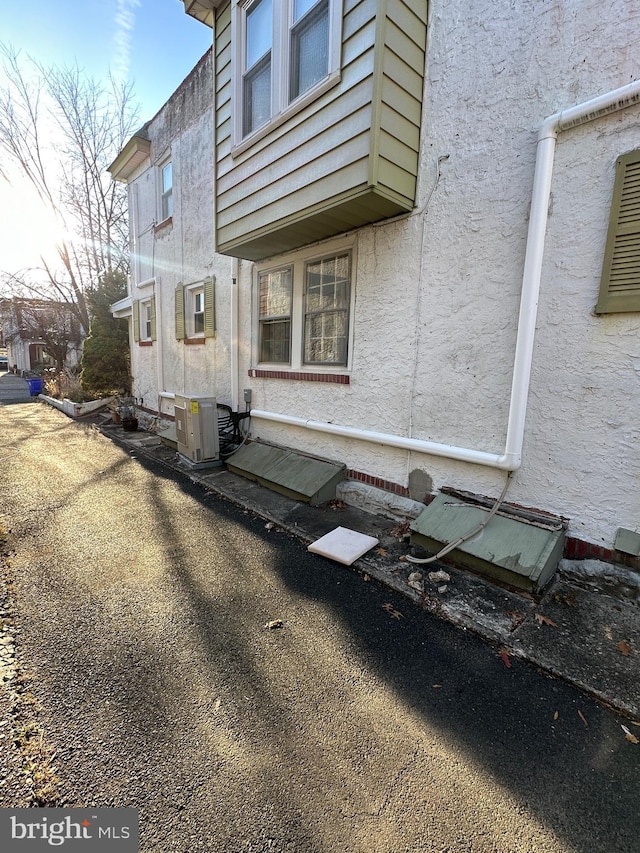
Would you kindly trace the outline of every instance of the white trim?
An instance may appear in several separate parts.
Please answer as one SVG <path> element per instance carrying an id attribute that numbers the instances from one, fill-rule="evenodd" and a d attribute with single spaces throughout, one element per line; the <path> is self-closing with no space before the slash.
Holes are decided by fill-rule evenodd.
<path id="1" fill-rule="evenodd" d="M 341 60 L 343 0 L 328 0 L 329 27 L 328 64 L 328 75 L 292 102 L 288 103 L 290 74 L 289 64 L 291 27 L 293 0 L 273 0 L 273 33 L 271 49 L 271 119 L 246 136 L 243 135 L 243 84 L 245 57 L 246 10 L 252 4 L 247 0 L 233 0 L 231 17 L 232 73 L 231 77 L 232 91 L 232 141 L 231 155 L 236 156 L 335 86 L 341 79 Z"/>
<path id="2" fill-rule="evenodd" d="M 357 242 L 356 234 L 348 238 L 338 238 L 310 247 L 305 247 L 288 254 L 254 264 L 252 291 L 254 295 L 252 317 L 253 327 L 251 368 L 261 370 L 275 370 L 288 372 L 329 373 L 343 374 L 351 370 L 353 357 L 354 319 L 356 296 Z M 307 263 L 344 253 L 350 253 L 349 318 L 348 325 L 347 364 L 304 363 L 304 271 Z M 288 267 L 292 269 L 291 338 L 289 363 L 260 361 L 259 274 L 282 269 Z"/>

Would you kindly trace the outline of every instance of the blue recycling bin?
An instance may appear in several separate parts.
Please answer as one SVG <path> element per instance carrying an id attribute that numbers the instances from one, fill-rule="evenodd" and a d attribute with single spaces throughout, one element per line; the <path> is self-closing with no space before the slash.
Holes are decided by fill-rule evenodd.
<path id="1" fill-rule="evenodd" d="M 42 378 L 26 378 L 28 383 L 31 396 L 34 396 L 42 393 L 44 382 Z"/>

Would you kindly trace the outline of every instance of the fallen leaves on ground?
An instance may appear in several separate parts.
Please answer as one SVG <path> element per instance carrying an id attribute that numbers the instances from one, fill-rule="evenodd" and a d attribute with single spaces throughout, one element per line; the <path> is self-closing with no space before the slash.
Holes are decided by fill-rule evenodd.
<path id="1" fill-rule="evenodd" d="M 381 547 L 375 549 L 375 553 L 379 555 L 380 556 L 384 557 L 388 556 L 388 552 L 385 548 Z"/>
<path id="2" fill-rule="evenodd" d="M 502 649 L 501 651 L 500 649 L 499 655 L 502 660 L 504 664 L 507 668 L 511 668 L 512 666 L 509 656 L 509 655 L 506 650 Z"/>
<path id="3" fill-rule="evenodd" d="M 632 650 L 629 644 L 625 640 L 621 640 L 617 645 L 618 650 L 625 656 L 629 656 L 632 654 Z"/>
<path id="4" fill-rule="evenodd" d="M 391 603 L 388 602 L 384 604 L 383 603 L 382 608 L 392 616 L 392 618 L 399 620 L 403 618 L 403 614 L 395 608 Z"/>
<path id="5" fill-rule="evenodd" d="M 580 717 L 586 727 L 589 727 L 589 724 L 586 718 L 581 710 L 577 711 L 579 717 Z"/>
<path id="6" fill-rule="evenodd" d="M 404 538 L 410 531 L 410 522 L 406 521 L 397 525 L 390 531 L 391 535 L 399 539 Z"/>
<path id="7" fill-rule="evenodd" d="M 538 623 L 542 625 L 546 625 L 554 627 L 558 627 L 557 623 L 556 623 L 548 617 L 544 615 L 539 613 L 535 613 L 535 618 L 538 622 Z"/>
<path id="8" fill-rule="evenodd" d="M 554 594 L 554 600 L 559 603 L 562 603 L 568 606 L 575 606 L 574 592 L 570 592 L 565 594 Z"/>
<path id="9" fill-rule="evenodd" d="M 553 716 L 554 721 L 558 719 L 559 717 L 559 712 L 556 710 Z"/>
<path id="10" fill-rule="evenodd" d="M 347 508 L 347 504 L 345 502 L 338 499 L 333 500 L 329 501 L 328 506 L 333 510 L 343 510 Z"/>
<path id="11" fill-rule="evenodd" d="M 283 621 L 280 619 L 276 619 L 268 622 L 262 628 L 271 630 L 283 627 Z"/>
<path id="12" fill-rule="evenodd" d="M 622 728 L 625 734 L 625 738 L 630 742 L 637 745 L 639 742 L 638 738 L 634 735 L 632 733 L 626 726 L 621 724 L 621 728 Z"/>
<path id="13" fill-rule="evenodd" d="M 441 684 L 433 684 L 432 687 L 434 689 L 440 689 L 444 686 Z"/>

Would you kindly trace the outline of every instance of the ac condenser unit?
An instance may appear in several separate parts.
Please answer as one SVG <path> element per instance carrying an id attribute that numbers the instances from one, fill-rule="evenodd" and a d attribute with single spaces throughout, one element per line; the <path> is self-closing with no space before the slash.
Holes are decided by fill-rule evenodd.
<path id="1" fill-rule="evenodd" d="M 216 399 L 212 397 L 185 396 L 176 394 L 174 405 L 176 433 L 178 452 L 193 464 L 204 464 L 214 462 L 219 459 L 219 445 L 217 411 Z"/>

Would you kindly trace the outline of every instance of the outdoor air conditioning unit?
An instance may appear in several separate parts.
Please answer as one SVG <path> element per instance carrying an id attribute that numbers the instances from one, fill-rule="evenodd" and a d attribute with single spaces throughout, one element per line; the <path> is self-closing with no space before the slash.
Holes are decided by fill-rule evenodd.
<path id="1" fill-rule="evenodd" d="M 210 464 L 219 460 L 219 446 L 217 408 L 215 397 L 186 396 L 176 394 L 174 403 L 177 446 L 179 454 L 184 457 L 193 465 L 201 465 Z"/>

